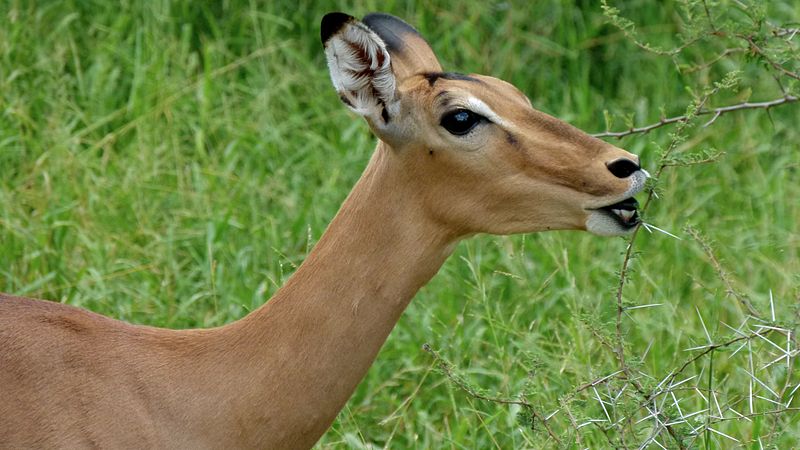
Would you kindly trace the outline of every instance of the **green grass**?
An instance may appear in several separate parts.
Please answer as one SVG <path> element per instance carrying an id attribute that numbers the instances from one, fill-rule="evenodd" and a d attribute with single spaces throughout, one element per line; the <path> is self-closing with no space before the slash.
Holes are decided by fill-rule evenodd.
<path id="1" fill-rule="evenodd" d="M 33 2 L 10 0 L 0 6 L 0 291 L 73 304 L 135 323 L 175 328 L 216 326 L 238 319 L 267 300 L 305 257 L 364 168 L 375 142 L 366 125 L 345 110 L 331 87 L 318 36 L 319 19 L 327 11 L 342 10 L 358 16 L 377 9 L 394 13 L 420 28 L 448 70 L 489 74 L 508 80 L 528 94 L 536 107 L 592 132 L 605 129 L 604 109 L 642 124 L 657 121 L 662 107 L 668 115 L 681 114 L 691 98 L 684 86 L 703 87 L 733 68 L 742 67 L 745 89 L 713 98 L 713 105 L 777 98 L 781 94 L 761 64 L 751 59 L 694 74 L 678 74 L 672 59 L 644 53 L 608 23 L 594 1 L 466 2 L 455 8 L 448 2 L 291 2 L 93 1 Z M 479 236 L 461 244 L 433 281 L 416 296 L 358 390 L 320 444 L 320 448 L 509 448 L 553 446 L 539 423 L 532 432 L 517 423 L 516 408 L 480 401 L 455 388 L 421 347 L 426 342 L 455 365 L 469 382 L 501 397 L 515 398 L 521 393 L 546 415 L 579 385 L 617 370 L 616 360 L 603 344 L 603 336 L 613 337 L 616 287 L 627 240 L 600 238 L 573 231 L 511 237 Z M 712 147 L 726 152 L 718 163 L 666 170 L 647 220 L 684 238 L 680 242 L 661 234 L 641 233 L 624 299 L 634 304 L 664 303 L 662 307 L 633 310 L 624 320 L 626 349 L 632 358 L 651 346 L 641 370 L 665 376 L 691 355 L 682 350 L 706 342 L 696 308 L 713 336 L 731 335 L 719 322 L 739 325 L 741 312 L 699 244 L 681 230 L 689 222 L 709 239 L 734 285 L 768 315 L 771 289 L 779 322 L 796 322 L 800 288 L 800 132 L 796 126 L 800 106 L 727 114 L 707 128 L 694 128 L 682 149 Z M 676 46 L 682 20 L 671 3 L 636 1 L 617 5 L 653 43 Z M 654 169 L 657 146 L 669 143 L 669 128 L 613 142 L 641 155 L 647 169 Z M 740 394 L 748 388 L 735 359 L 714 356 L 713 379 Z M 767 433 L 774 417 L 729 422 L 721 430 L 748 443 Z M 781 449 L 800 441 L 797 413 L 779 418 L 783 434 L 767 437 Z M 769 16 L 779 22 L 800 22 L 800 3 L 770 1 Z M 604 414 L 589 394 L 571 403 L 579 420 Z M 607 437 L 595 426 L 580 429 L 584 447 L 608 446 Z M 573 437 L 562 413 L 556 424 L 569 443 Z M 719 49 L 710 44 L 691 51 L 708 59 Z M 775 383 L 799 379 L 791 372 L 773 374 Z M 686 375 L 709 370 L 706 358 Z M 712 447 L 731 444 L 724 439 L 710 442 Z M 697 396 L 686 404 L 702 408 Z"/>

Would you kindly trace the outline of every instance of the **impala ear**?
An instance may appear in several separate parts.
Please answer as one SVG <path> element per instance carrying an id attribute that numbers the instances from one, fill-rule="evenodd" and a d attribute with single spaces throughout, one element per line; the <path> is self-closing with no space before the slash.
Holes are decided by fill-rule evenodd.
<path id="1" fill-rule="evenodd" d="M 397 79 L 401 81 L 410 76 L 423 73 L 437 73 L 442 72 L 442 67 L 430 46 L 415 28 L 395 16 L 382 13 L 373 13 L 365 16 L 363 22 L 385 42 L 392 59 L 392 69 Z"/>
<path id="2" fill-rule="evenodd" d="M 399 111 L 399 102 L 396 76 L 392 71 L 390 54 L 384 41 L 373 31 L 363 23 L 348 15 L 341 13 L 329 13 L 323 17 L 321 25 L 321 35 L 332 82 L 340 98 L 350 109 L 366 118 L 374 128 L 383 129 Z"/>

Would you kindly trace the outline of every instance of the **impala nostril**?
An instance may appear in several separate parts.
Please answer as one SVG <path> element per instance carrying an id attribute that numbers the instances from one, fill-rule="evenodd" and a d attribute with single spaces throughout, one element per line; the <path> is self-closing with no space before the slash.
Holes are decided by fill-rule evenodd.
<path id="1" fill-rule="evenodd" d="M 610 162 L 606 164 L 609 171 L 615 176 L 619 178 L 627 178 L 635 172 L 640 170 L 640 166 L 635 162 L 629 159 L 621 158 Z"/>

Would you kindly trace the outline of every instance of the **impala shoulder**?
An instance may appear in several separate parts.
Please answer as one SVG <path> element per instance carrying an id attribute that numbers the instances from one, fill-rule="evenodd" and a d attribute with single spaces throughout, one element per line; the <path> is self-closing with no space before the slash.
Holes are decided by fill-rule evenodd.
<path id="1" fill-rule="evenodd" d="M 32 299 L 0 294 L 0 322 L 4 329 L 16 329 L 19 334 L 25 334 L 36 335 L 40 332 L 68 334 L 74 336 L 89 335 L 115 328 L 123 329 L 131 326 L 123 322 L 106 317 L 96 313 L 73 306 L 50 301 Z"/>

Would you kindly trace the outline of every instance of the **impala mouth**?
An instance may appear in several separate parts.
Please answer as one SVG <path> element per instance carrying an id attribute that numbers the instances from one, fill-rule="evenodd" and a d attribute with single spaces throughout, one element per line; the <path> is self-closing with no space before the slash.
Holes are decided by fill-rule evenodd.
<path id="1" fill-rule="evenodd" d="M 640 218 L 638 212 L 638 201 L 632 197 L 604 207 L 598 208 L 599 211 L 602 211 L 614 219 L 619 225 L 625 229 L 631 229 L 640 223 Z"/>

